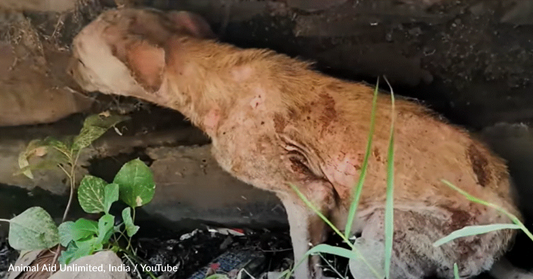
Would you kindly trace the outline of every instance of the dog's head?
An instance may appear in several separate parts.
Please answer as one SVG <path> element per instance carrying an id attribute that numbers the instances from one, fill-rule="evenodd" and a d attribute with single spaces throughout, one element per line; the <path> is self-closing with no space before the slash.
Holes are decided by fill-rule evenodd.
<path id="1" fill-rule="evenodd" d="M 215 37 L 208 24 L 201 16 L 188 12 L 164 12 L 148 9 L 122 9 L 103 12 L 97 19 L 85 26 L 82 30 L 73 40 L 72 55 L 67 71 L 85 92 L 99 91 L 103 93 L 136 97 L 150 101 L 154 101 L 153 94 L 159 91 L 162 85 L 165 68 L 165 44 L 171 37 L 186 36 L 210 39 Z"/>

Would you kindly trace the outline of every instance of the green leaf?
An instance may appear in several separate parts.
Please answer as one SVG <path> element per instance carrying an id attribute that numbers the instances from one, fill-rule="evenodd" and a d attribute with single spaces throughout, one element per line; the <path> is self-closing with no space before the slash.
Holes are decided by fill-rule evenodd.
<path id="1" fill-rule="evenodd" d="M 19 170 L 17 171 L 13 174 L 14 176 L 22 174 L 30 174 L 31 177 L 28 177 L 33 179 L 33 175 L 31 171 L 36 170 L 45 170 L 56 169 L 58 165 L 60 162 L 57 161 L 50 157 L 45 158 L 47 159 L 42 159 L 42 160 L 36 163 L 32 164 L 27 165 L 23 167 Z"/>
<path id="2" fill-rule="evenodd" d="M 98 234 L 98 223 L 94 221 L 82 218 L 77 220 L 71 228 L 72 238 L 75 241 L 81 240 Z"/>
<path id="3" fill-rule="evenodd" d="M 20 170 L 13 175 L 23 174 L 33 180 L 32 170 L 45 169 L 51 169 L 56 168 L 58 164 L 66 163 L 69 161 L 68 150 L 67 146 L 62 142 L 51 137 L 49 137 L 44 140 L 34 140 L 30 142 L 24 151 L 19 154 L 18 162 Z M 28 159 L 34 156 L 43 157 L 37 164 L 30 164 Z"/>
<path id="4" fill-rule="evenodd" d="M 385 245 L 384 268 L 386 278 L 390 278 L 390 270 L 393 247 L 394 221 L 394 206 L 393 202 L 394 186 L 394 143 L 395 111 L 395 101 L 393 89 L 387 79 L 385 79 L 391 90 L 391 123 L 389 145 L 388 149 L 387 170 L 387 184 L 386 197 L 385 220 Z"/>
<path id="5" fill-rule="evenodd" d="M 100 115 L 91 115 L 85 119 L 84 123 L 79 135 L 74 138 L 72 145 L 72 150 L 76 152 L 92 144 L 92 142 L 102 136 L 108 129 L 121 122 L 129 118 L 130 117 L 115 115 L 108 116 Z"/>
<path id="6" fill-rule="evenodd" d="M 51 217 L 42 207 L 32 207 L 10 220 L 9 237 L 8 239 L 10 246 L 17 250 L 30 250 L 47 249 L 52 247 L 59 243 L 59 236 L 58 229 Z"/>
<path id="7" fill-rule="evenodd" d="M 349 259 L 358 259 L 359 257 L 357 254 L 352 251 L 345 248 L 333 246 L 326 244 L 320 244 L 310 248 L 306 254 L 307 255 L 311 255 L 317 253 L 325 253 L 342 257 Z"/>
<path id="8" fill-rule="evenodd" d="M 109 214 L 105 214 L 99 219 L 98 226 L 98 237 L 97 242 L 101 244 L 106 244 L 108 243 L 111 236 L 114 232 L 114 216 Z"/>
<path id="9" fill-rule="evenodd" d="M 131 214 L 131 209 L 129 206 L 122 211 L 122 216 L 125 226 L 128 237 L 130 237 L 130 238 L 137 233 L 140 227 L 135 225 L 134 226 L 133 220 Z"/>
<path id="10" fill-rule="evenodd" d="M 519 225 L 520 229 L 533 241 L 533 235 L 518 218 L 514 215 L 510 213 L 503 208 L 497 205 L 480 199 L 473 196 L 446 180 L 441 180 L 444 184 L 453 189 L 457 191 L 464 196 L 469 200 L 486 206 L 495 209 L 508 217 L 514 224 Z"/>
<path id="11" fill-rule="evenodd" d="M 155 184 L 153 179 L 153 175 L 149 167 L 143 163 L 140 159 L 135 159 L 125 164 L 124 164 L 115 177 L 113 182 L 118 184 L 120 188 L 119 192 L 120 196 L 120 199 L 133 208 L 141 206 L 150 202 L 154 196 L 155 190 Z"/>
<path id="12" fill-rule="evenodd" d="M 29 167 L 30 165 L 27 156 L 23 153 L 25 152 L 21 152 L 19 155 L 18 160 L 19 168 L 22 169 L 18 172 L 14 173 L 14 175 L 24 174 L 27 177 L 33 180 L 34 178 L 30 168 Z"/>
<path id="13" fill-rule="evenodd" d="M 454 263 L 454 278 L 456 279 L 460 279 L 458 268 L 458 267 L 457 263 Z"/>
<path id="14" fill-rule="evenodd" d="M 67 265 L 78 259 L 92 254 L 95 252 L 103 249 L 103 244 L 99 243 L 97 237 L 91 236 L 85 239 L 77 241 L 74 241 L 70 243 L 65 251 L 63 251 L 58 259 L 60 264 Z"/>
<path id="15" fill-rule="evenodd" d="M 75 243 L 76 242 L 70 242 L 70 244 L 68 245 L 66 250 L 62 251 L 58 259 L 58 262 L 62 265 L 67 265 L 72 262 L 73 259 L 78 248 L 77 247 Z"/>
<path id="16" fill-rule="evenodd" d="M 451 233 L 447 236 L 440 239 L 433 244 L 434 247 L 437 247 L 449 242 L 458 238 L 465 237 L 482 234 L 504 229 L 521 229 L 521 226 L 514 224 L 491 224 L 489 225 L 485 225 L 467 226 L 461 229 L 455 231 Z"/>
<path id="17" fill-rule="evenodd" d="M 47 137 L 44 141 L 46 145 L 53 148 L 66 156 L 68 155 L 70 150 L 69 149 L 67 145 L 63 142 L 52 137 Z"/>
<path id="18" fill-rule="evenodd" d="M 104 211 L 107 215 L 108 214 L 112 204 L 117 201 L 118 201 L 119 197 L 119 185 L 115 183 L 111 183 L 106 186 L 104 190 Z"/>
<path id="19" fill-rule="evenodd" d="M 354 194 L 354 199 L 351 203 L 345 227 L 345 237 L 348 238 L 350 237 L 352 228 L 360 198 L 368 167 L 368 163 L 371 152 L 373 138 L 375 126 L 375 117 L 379 90 L 379 77 L 378 77 L 376 86 L 375 86 L 371 112 L 370 125 L 365 153 L 360 173 L 357 184 Z"/>
<path id="20" fill-rule="evenodd" d="M 85 212 L 90 213 L 97 213 L 104 212 L 106 207 L 104 203 L 105 195 L 105 187 L 107 184 L 103 179 L 90 175 L 86 175 L 82 180 L 79 187 L 78 192 L 78 198 L 80 205 Z"/>
<path id="21" fill-rule="evenodd" d="M 74 256 L 73 254 L 72 261 L 73 261 L 82 257 L 90 255 L 99 248 L 101 249 L 102 245 L 98 243 L 96 238 L 93 237 L 86 240 L 76 242 L 77 249 L 74 252 Z"/>
<path id="22" fill-rule="evenodd" d="M 60 242 L 63 247 L 68 247 L 69 243 L 74 240 L 73 239 L 72 234 L 72 229 L 75 224 L 71 221 L 68 221 L 63 223 L 58 227 Z"/>

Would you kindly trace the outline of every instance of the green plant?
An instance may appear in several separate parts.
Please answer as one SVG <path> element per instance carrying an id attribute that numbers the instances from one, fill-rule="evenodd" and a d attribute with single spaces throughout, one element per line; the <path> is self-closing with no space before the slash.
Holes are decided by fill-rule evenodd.
<path id="1" fill-rule="evenodd" d="M 76 185 L 76 170 L 81 152 L 112 127 L 129 118 L 122 116 L 117 116 L 103 113 L 87 117 L 79 134 L 74 137 L 67 137 L 61 141 L 50 137 L 43 140 L 35 140 L 30 142 L 25 151 L 20 154 L 19 161 L 20 171 L 15 174 L 23 174 L 32 179 L 33 175 L 32 170 L 58 168 L 62 170 L 68 178 L 70 189 L 69 199 L 63 215 L 62 223 L 57 227 L 49 214 L 42 207 L 32 207 L 10 220 L 0 219 L 10 223 L 8 240 L 11 247 L 18 250 L 32 250 L 49 249 L 59 244 L 67 249 L 59 257 L 60 264 L 68 264 L 77 259 L 94 253 L 101 250 L 109 249 L 116 252 L 124 252 L 130 260 L 137 258 L 131 246 L 131 237 L 135 235 L 140 228 L 134 224 L 135 216 L 135 209 L 148 203 L 152 200 L 155 190 L 155 185 L 152 172 L 141 160 L 135 159 L 124 164 L 115 177 L 112 183 L 107 183 L 103 179 L 90 175 L 85 175 L 81 181 L 77 193 L 79 204 L 85 212 L 93 214 L 102 214 L 98 222 L 82 218 L 75 221 L 65 221 L 72 202 Z M 119 199 L 129 206 L 122 211 L 122 223 L 115 225 L 116 218 L 110 213 L 111 205 Z M 40 161 L 34 164 L 30 164 L 29 160 L 34 157 L 41 157 Z M 126 247 L 120 244 L 123 237 L 128 241 Z"/>
<path id="2" fill-rule="evenodd" d="M 68 248 L 60 255 L 59 262 L 66 265 L 76 259 L 93 253 L 97 251 L 109 249 L 115 251 L 127 252 L 131 247 L 131 238 L 140 228 L 134 224 L 135 214 L 135 208 L 150 202 L 154 195 L 155 187 L 152 174 L 148 166 L 138 159 L 134 159 L 124 165 L 116 175 L 113 183 L 108 183 L 97 177 L 86 175 L 81 182 L 78 191 L 78 199 L 83 210 L 88 213 L 103 213 L 98 222 L 81 218 L 74 222 L 70 221 L 64 222 L 59 226 L 59 235 L 61 245 Z M 120 199 L 129 206 L 122 210 L 122 223 L 115 227 L 115 217 L 109 211 L 113 203 Z M 126 238 L 128 245 L 124 248 L 119 245 L 122 237 Z"/>
<path id="3" fill-rule="evenodd" d="M 458 268 L 458 267 L 457 263 L 454 263 L 454 278 L 456 279 L 460 279 Z"/>

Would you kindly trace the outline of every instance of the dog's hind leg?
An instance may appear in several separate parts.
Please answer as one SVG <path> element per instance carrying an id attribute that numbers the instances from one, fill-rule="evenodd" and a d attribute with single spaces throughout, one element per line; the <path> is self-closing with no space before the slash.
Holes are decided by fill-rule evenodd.
<path id="1" fill-rule="evenodd" d="M 469 278 L 489 269 L 497 258 L 501 255 L 509 243 L 512 233 L 504 230 L 468 237 L 461 238 L 434 248 L 433 243 L 457 229 L 470 225 L 476 225 L 472 221 L 464 222 L 464 224 L 454 224 L 450 214 L 464 214 L 465 220 L 475 220 L 475 216 L 471 216 L 469 212 L 465 211 L 440 209 L 435 208 L 419 211 L 394 209 L 394 229 L 390 278 L 396 278 L 419 279 L 430 276 L 437 276 L 441 278 L 454 278 L 453 273 L 454 263 L 458 265 L 460 278 Z M 377 209 L 365 218 L 365 226 L 359 239 L 357 245 L 362 254 L 370 259 L 382 257 L 384 253 L 384 209 Z M 350 269 L 355 278 L 368 278 L 357 276 L 362 274 L 366 276 L 369 272 L 368 268 L 358 260 L 350 260 Z"/>

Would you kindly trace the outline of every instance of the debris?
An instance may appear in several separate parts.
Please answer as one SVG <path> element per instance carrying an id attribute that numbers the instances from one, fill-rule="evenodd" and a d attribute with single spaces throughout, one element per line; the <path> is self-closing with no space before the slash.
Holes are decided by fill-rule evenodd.
<path id="1" fill-rule="evenodd" d="M 231 236 L 229 236 L 222 242 L 223 243 L 219 245 L 221 246 L 219 246 L 221 250 L 226 250 L 229 246 L 229 245 L 233 243 L 233 238 L 232 240 Z"/>
<path id="2" fill-rule="evenodd" d="M 231 235 L 240 236 L 244 236 L 244 230 L 240 229 L 232 228 L 211 228 L 207 230 L 212 233 L 217 233 L 225 235 Z"/>
<path id="3" fill-rule="evenodd" d="M 232 251 L 227 251 L 215 259 L 210 263 L 192 275 L 189 279 L 202 279 L 213 274 L 223 274 L 228 276 L 238 274 L 235 270 L 240 270 L 244 269 L 256 279 L 263 272 L 265 260 L 264 253 L 258 251 L 244 250 L 234 250 Z M 241 278 L 249 278 L 245 271 L 243 272 Z"/>
<path id="4" fill-rule="evenodd" d="M 190 238 L 194 236 L 194 235 L 200 230 L 196 229 L 191 232 L 192 233 L 187 233 L 180 236 L 180 241 L 182 241 Z"/>

